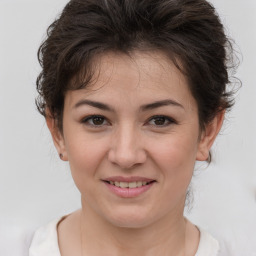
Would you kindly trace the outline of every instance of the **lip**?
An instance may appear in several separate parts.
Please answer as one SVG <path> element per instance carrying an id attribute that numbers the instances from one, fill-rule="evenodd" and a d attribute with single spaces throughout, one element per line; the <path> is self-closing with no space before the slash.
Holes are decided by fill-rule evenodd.
<path id="1" fill-rule="evenodd" d="M 143 194 L 151 188 L 156 182 L 156 180 L 151 179 L 143 177 L 135 176 L 131 177 L 113 176 L 114 177 L 109 177 L 106 179 L 102 180 L 103 182 L 109 190 L 111 192 L 119 197 L 124 198 L 134 198 L 139 196 Z M 124 188 L 118 187 L 109 183 L 107 183 L 111 181 L 125 182 L 129 182 L 142 181 L 149 182 L 149 184 L 134 188 Z"/>
<path id="2" fill-rule="evenodd" d="M 124 182 L 128 182 L 143 181 L 148 182 L 155 181 L 154 179 L 144 178 L 146 177 L 134 176 L 127 177 L 121 176 L 111 176 L 113 177 L 109 177 L 101 180 L 105 181 L 109 181 L 107 182 L 113 181 Z"/>

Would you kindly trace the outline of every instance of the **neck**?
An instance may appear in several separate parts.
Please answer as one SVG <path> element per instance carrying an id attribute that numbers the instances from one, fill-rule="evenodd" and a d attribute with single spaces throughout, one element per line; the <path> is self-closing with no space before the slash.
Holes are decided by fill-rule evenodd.
<path id="1" fill-rule="evenodd" d="M 183 207 L 180 207 L 171 214 L 162 218 L 153 224 L 138 228 L 130 228 L 118 227 L 112 224 L 108 221 L 104 219 L 96 213 L 82 201 L 81 222 L 82 245 L 83 251 L 83 256 L 90 255 L 102 255 L 103 250 L 105 255 L 120 255 L 124 256 L 132 255 L 149 256 L 153 255 L 184 256 L 185 254 L 186 221 L 183 216 Z"/>

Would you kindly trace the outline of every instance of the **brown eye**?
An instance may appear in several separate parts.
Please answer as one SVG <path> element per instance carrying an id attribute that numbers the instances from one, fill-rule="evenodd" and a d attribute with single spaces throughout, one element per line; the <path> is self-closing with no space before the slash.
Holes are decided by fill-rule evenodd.
<path id="1" fill-rule="evenodd" d="M 100 117 L 96 117 L 92 118 L 92 123 L 95 125 L 102 125 L 104 122 L 104 118 Z"/>
<path id="2" fill-rule="evenodd" d="M 155 116 L 151 118 L 148 123 L 151 125 L 156 126 L 161 126 L 159 127 L 163 126 L 161 127 L 167 126 L 171 124 L 176 123 L 174 120 L 168 117 L 164 116 Z"/>
<path id="3" fill-rule="evenodd" d="M 164 125 L 166 121 L 167 120 L 163 117 L 157 117 L 159 118 L 155 118 L 154 121 L 155 125 Z"/>
<path id="4" fill-rule="evenodd" d="M 102 116 L 90 116 L 86 117 L 86 118 L 82 120 L 82 123 L 92 126 L 102 126 L 107 124 L 107 123 L 106 119 Z"/>

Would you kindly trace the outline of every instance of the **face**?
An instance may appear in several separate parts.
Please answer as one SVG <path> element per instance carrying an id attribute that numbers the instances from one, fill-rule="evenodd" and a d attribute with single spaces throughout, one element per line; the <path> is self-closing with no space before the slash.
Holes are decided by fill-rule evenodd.
<path id="1" fill-rule="evenodd" d="M 160 53 L 134 53 L 132 58 L 125 55 L 107 54 L 98 61 L 99 69 L 94 83 L 84 89 L 66 92 L 63 119 L 63 134 L 55 137 L 55 144 L 59 152 L 63 154 L 64 160 L 69 161 L 73 178 L 81 193 L 83 206 L 115 226 L 126 227 L 143 227 L 171 217 L 183 214 L 184 204 L 187 188 L 190 182 L 196 160 L 205 160 L 210 146 L 212 142 L 208 139 L 210 132 L 200 134 L 197 104 L 190 91 L 186 80 L 173 64 Z"/>

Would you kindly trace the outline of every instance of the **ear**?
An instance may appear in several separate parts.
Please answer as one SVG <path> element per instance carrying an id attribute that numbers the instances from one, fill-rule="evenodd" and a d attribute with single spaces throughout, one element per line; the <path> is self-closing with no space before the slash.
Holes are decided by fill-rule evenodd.
<path id="1" fill-rule="evenodd" d="M 54 144 L 59 156 L 60 156 L 61 160 L 66 161 L 68 161 L 67 155 L 64 138 L 63 135 L 59 129 L 57 125 L 57 121 L 56 120 L 50 112 L 49 109 L 46 109 L 46 121 L 47 125 L 52 137 L 53 141 Z"/>
<path id="2" fill-rule="evenodd" d="M 218 134 L 222 126 L 225 114 L 225 111 L 220 111 L 209 124 L 207 124 L 204 131 L 202 132 L 199 144 L 197 153 L 196 160 L 200 161 L 204 161 L 208 159 L 210 149 L 214 142 L 216 137 Z"/>

